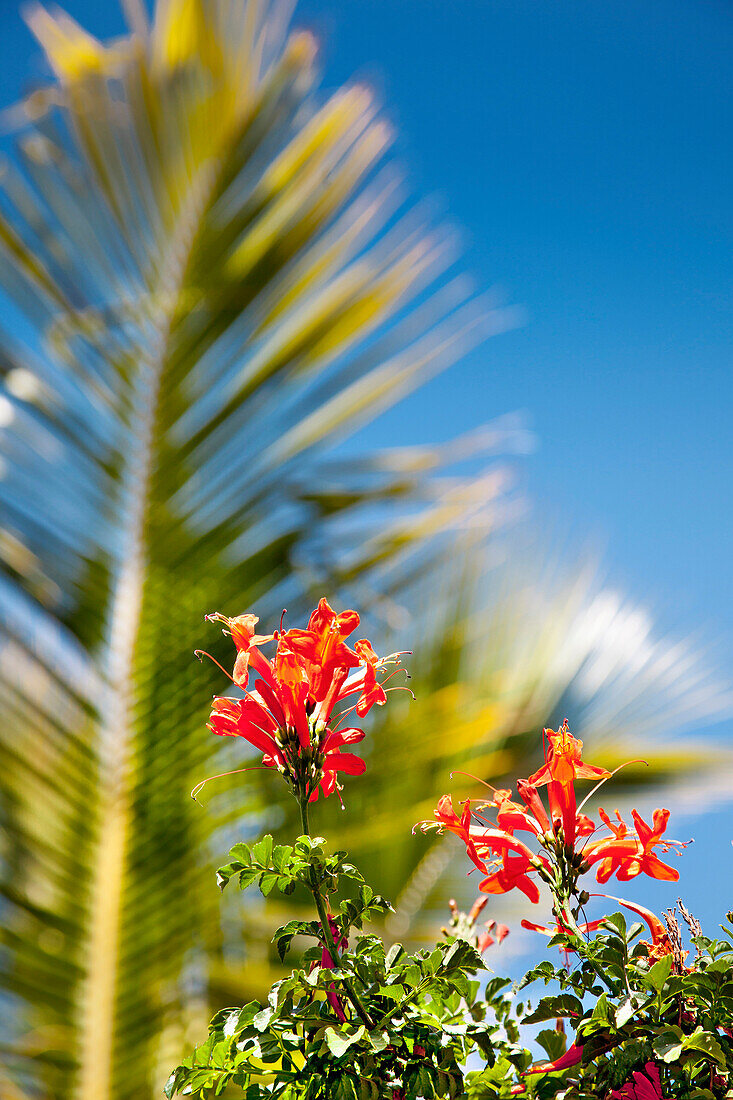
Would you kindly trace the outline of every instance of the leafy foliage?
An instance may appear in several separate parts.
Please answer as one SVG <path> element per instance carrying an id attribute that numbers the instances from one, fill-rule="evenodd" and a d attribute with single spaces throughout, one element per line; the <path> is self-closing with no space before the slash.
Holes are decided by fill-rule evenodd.
<path id="1" fill-rule="evenodd" d="M 433 534 L 460 517 L 466 504 L 437 500 L 427 486 L 446 454 L 430 449 L 320 470 L 323 451 L 453 360 L 480 332 L 482 310 L 440 290 L 448 257 L 439 233 L 417 225 L 380 172 L 390 140 L 371 93 L 360 86 L 321 96 L 312 36 L 290 32 L 271 4 L 231 0 L 172 0 L 158 4 L 150 21 L 141 4 L 129 3 L 130 33 L 112 44 L 101 44 L 68 17 L 35 9 L 29 17 L 55 78 L 13 110 L 20 134 L 5 172 L 0 217 L 0 275 L 6 331 L 0 334 L 0 694 L 4 767 L 0 783 L 2 823 L 0 984 L 9 996 L 0 1006 L 9 1087 L 86 1100 L 137 1100 L 153 1093 L 185 1031 L 209 999 L 217 1000 L 211 973 L 232 938 L 204 884 L 212 834 L 238 816 L 263 812 L 268 790 L 250 784 L 206 817 L 187 796 L 218 746 L 200 736 L 213 673 L 192 674 L 192 652 L 201 642 L 202 611 L 297 608 L 309 586 L 331 568 L 321 546 L 338 540 L 352 577 L 368 581 L 374 565 L 428 546 Z M 171 881 L 183 884 L 171 904 Z"/>
<path id="2" fill-rule="evenodd" d="M 273 985 L 267 1000 L 220 1012 L 212 1021 L 208 1038 L 171 1074 L 165 1093 L 212 1097 L 235 1085 L 251 1100 L 273 1096 L 293 1098 L 412 1098 L 465 1097 L 469 1100 L 501 1100 L 519 1094 L 540 1099 L 587 1100 L 612 1097 L 650 1068 L 661 1076 L 661 1099 L 712 1100 L 729 1096 L 733 1062 L 733 925 L 721 940 L 710 940 L 693 924 L 695 963 L 686 966 L 673 911 L 668 918 L 672 946 L 664 953 L 639 938 L 643 926 L 613 913 L 590 941 L 573 934 L 558 934 L 550 945 L 578 958 L 575 966 L 558 966 L 546 959 L 529 970 L 514 992 L 542 983 L 556 990 L 540 995 L 534 1007 L 506 997 L 507 978 L 475 979 L 486 967 L 468 939 L 450 935 L 433 950 L 410 954 L 398 943 L 387 951 L 379 937 L 361 932 L 362 923 L 389 906 L 374 894 L 342 852 L 325 855 L 323 838 L 300 837 L 293 846 L 276 846 L 268 835 L 250 849 L 239 843 L 217 875 L 222 888 L 236 875 L 243 890 L 256 881 L 265 896 L 276 886 L 286 894 L 302 884 L 331 895 L 335 938 L 346 944 L 352 929 L 360 930 L 352 946 L 324 964 L 322 929 L 318 921 L 290 921 L 272 937 L 284 958 L 295 936 L 316 941 L 302 956 L 304 966 Z M 531 1066 L 530 1040 L 544 1049 L 549 1061 Z M 353 988 L 363 1013 L 334 1011 L 334 1006 L 347 1005 Z M 471 1052 L 485 1060 L 484 1069 L 466 1071 Z M 345 884 L 357 884 L 357 898 L 341 897 Z M 534 1025 L 552 1021 L 556 1026 L 535 1032 Z"/>
<path id="3" fill-rule="evenodd" d="M 238 820 L 254 831 L 282 810 L 268 780 L 224 779 L 205 816 L 187 795 L 202 775 L 241 767 L 241 759 L 200 735 L 216 674 L 191 668 L 204 610 L 295 612 L 326 575 L 355 588 L 383 622 L 406 604 L 430 606 L 414 582 L 426 584 L 447 526 L 495 528 L 508 510 L 505 474 L 494 465 L 480 478 L 435 478 L 454 459 L 500 453 L 518 433 L 498 426 L 444 447 L 397 448 L 359 460 L 324 452 L 459 355 L 486 330 L 486 312 L 446 275 L 452 242 L 402 207 L 386 157 L 390 139 L 371 92 L 360 85 L 322 94 L 311 35 L 291 32 L 271 3 L 233 0 L 165 0 L 148 17 L 140 0 L 125 0 L 130 34 L 101 44 L 64 14 L 33 9 L 30 22 L 44 49 L 52 78 L 11 111 L 19 132 L 3 170 L 0 239 L 3 329 L 0 333 L 0 723 L 0 937 L 0 1092 L 68 1100 L 142 1100 L 155 1094 L 181 1044 L 213 1007 L 272 982 L 277 960 L 263 951 L 259 910 L 234 921 L 205 887 L 214 848 Z M 418 676 L 425 710 L 399 746 L 388 723 L 376 742 L 396 754 L 370 770 L 383 811 L 360 831 L 360 845 L 380 862 L 398 823 L 427 792 L 415 790 L 401 751 L 439 787 L 451 763 L 427 719 L 439 709 L 441 738 L 486 774 L 513 766 L 524 732 L 559 701 L 594 649 L 586 643 L 589 610 L 575 585 L 547 599 L 539 632 L 515 594 L 486 617 L 483 667 L 466 658 L 467 607 L 430 631 L 430 658 Z M 643 652 L 628 645 L 635 669 L 623 707 L 590 717 L 586 728 L 617 732 L 644 698 L 657 716 L 661 689 L 695 717 L 711 708 L 709 686 L 683 651 Z M 406 834 L 389 874 L 408 885 L 420 852 Z M 555 633 L 574 622 L 573 660 L 558 662 Z"/>
<path id="4" fill-rule="evenodd" d="M 733 937 L 730 927 L 722 939 L 709 939 L 697 928 L 693 940 L 696 955 L 690 966 L 673 931 L 679 928 L 672 912 L 668 925 L 673 935 L 672 949 L 660 957 L 640 938 L 641 924 L 628 925 L 621 913 L 608 917 L 602 929 L 588 942 L 578 937 L 558 937 L 558 943 L 576 950 L 579 963 L 572 971 L 544 962 L 527 973 L 522 986 L 541 980 L 572 992 L 542 996 L 533 1012 L 524 1017 L 524 1024 L 558 1018 L 572 1031 L 569 1043 L 582 1049 L 582 1058 L 575 1067 L 540 1078 L 530 1089 L 539 1097 L 563 1095 L 574 1100 L 589 1100 L 622 1088 L 629 1079 L 651 1062 L 659 1068 L 663 1097 L 712 1098 L 730 1095 L 733 1067 Z M 547 1050 L 552 1061 L 564 1053 L 565 1040 L 562 1036 L 562 1049 Z"/>
<path id="5" fill-rule="evenodd" d="M 508 1016 L 509 1003 L 500 995 L 509 982 L 493 978 L 479 998 L 480 983 L 473 977 L 485 967 L 475 948 L 464 939 L 451 937 L 432 951 L 409 955 L 399 943 L 387 950 L 379 937 L 360 933 L 352 949 L 341 952 L 335 966 L 323 965 L 322 930 L 318 922 L 291 921 L 273 935 L 283 957 L 296 935 L 320 941 L 302 955 L 309 969 L 297 969 L 273 986 L 264 1005 L 258 1002 L 219 1013 L 212 1022 L 208 1039 L 172 1074 L 165 1091 L 169 1097 L 179 1092 L 203 1097 L 218 1095 L 230 1084 L 239 1086 L 251 1100 L 272 1095 L 310 1098 L 335 1096 L 350 1100 L 391 1096 L 395 1090 L 406 1097 L 456 1097 L 463 1094 L 463 1066 L 471 1050 L 478 1049 L 494 1064 L 499 1050 L 513 1064 L 522 1065 L 524 1055 L 500 1037 L 500 1023 Z M 268 835 L 250 850 L 241 844 L 232 849 L 230 862 L 217 873 L 222 887 L 236 874 L 243 889 L 256 880 L 265 896 L 276 886 L 286 894 L 302 883 L 337 898 L 345 883 L 358 885 L 356 897 L 340 897 L 338 911 L 333 917 L 336 939 L 347 941 L 350 931 L 389 906 L 366 885 L 356 868 L 344 861 L 344 852 L 325 856 L 322 838 L 299 837 L 294 846 L 276 846 Z M 333 1004 L 347 1004 L 353 987 L 365 1019 L 334 1012 Z"/>

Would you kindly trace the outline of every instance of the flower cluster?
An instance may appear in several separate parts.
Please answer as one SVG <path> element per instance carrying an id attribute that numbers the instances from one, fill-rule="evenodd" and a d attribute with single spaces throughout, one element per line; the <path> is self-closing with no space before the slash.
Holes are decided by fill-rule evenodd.
<path id="1" fill-rule="evenodd" d="M 366 769 L 363 759 L 342 749 L 362 741 L 365 732 L 355 726 L 336 728 L 353 711 L 362 719 L 374 704 L 383 705 L 387 699 L 384 684 L 377 675 L 388 665 L 399 665 L 399 654 L 379 659 L 367 639 L 357 640 L 351 647 L 346 641 L 359 625 L 359 615 L 351 609 L 337 615 L 324 597 L 310 616 L 307 629 L 278 630 L 268 635 L 256 634 L 258 619 L 253 613 L 230 618 L 215 612 L 206 619 L 223 622 L 236 645 L 237 655 L 232 675 L 233 683 L 244 692 L 242 698 L 218 697 L 214 699 L 208 727 L 217 735 L 242 737 L 263 753 L 263 765 L 279 769 L 298 799 L 315 800 L 320 792 L 326 797 L 341 789 L 336 772 L 359 776 Z M 273 641 L 278 644 L 272 660 L 260 652 L 260 647 Z M 352 702 L 334 716 L 334 708 L 349 698 Z M 251 691 L 248 687 L 251 672 L 256 676 Z"/>
<path id="2" fill-rule="evenodd" d="M 680 842 L 664 838 L 670 811 L 662 809 L 655 810 L 650 825 L 633 809 L 633 829 L 616 810 L 613 820 L 601 807 L 598 813 L 607 835 L 595 838 L 600 827 L 581 811 L 586 800 L 578 806 L 575 785 L 577 780 L 589 779 L 597 785 L 610 778 L 611 772 L 582 761 L 582 742 L 572 736 L 566 723 L 558 730 L 545 730 L 545 763 L 532 777 L 518 781 L 517 789 L 521 804 L 512 800 L 510 790 L 495 790 L 493 799 L 474 804 L 467 800 L 459 817 L 449 795 L 441 798 L 435 811 L 435 820 L 420 823 L 422 828 L 450 829 L 464 841 L 469 857 L 483 876 L 479 889 L 493 895 L 519 888 L 534 904 L 539 901 L 538 879 L 544 881 L 552 890 L 559 927 L 568 930 L 570 899 L 582 905 L 590 895 L 577 889 L 579 878 L 595 867 L 598 882 L 605 883 L 613 876 L 625 882 L 643 873 L 657 879 L 678 880 L 678 872 L 659 858 L 654 849 L 665 851 L 686 846 Z M 528 832 L 537 844 L 536 850 L 515 834 Z M 496 822 L 487 821 L 480 812 L 490 808 L 496 811 Z M 539 791 L 547 787 L 547 808 Z"/>

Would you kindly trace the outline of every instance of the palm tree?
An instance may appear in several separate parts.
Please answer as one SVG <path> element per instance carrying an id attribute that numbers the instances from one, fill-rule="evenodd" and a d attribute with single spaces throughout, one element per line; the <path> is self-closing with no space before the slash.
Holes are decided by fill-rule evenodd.
<path id="1" fill-rule="evenodd" d="M 141 4 L 129 1 L 129 35 L 104 46 L 66 16 L 36 9 L 29 18 L 56 78 L 11 111 L 21 134 L 6 171 L 0 233 L 6 330 L 1 339 L 2 523 L 0 527 L 3 733 L 2 979 L 6 1092 L 97 1100 L 146 1096 L 177 1055 L 187 1024 L 207 1013 L 207 961 L 225 945 L 218 905 L 204 884 L 212 825 L 187 795 L 214 749 L 202 732 L 213 672 L 192 676 L 191 652 L 200 644 L 204 611 L 302 607 L 304 594 L 329 565 L 322 549 L 337 543 L 355 575 L 427 538 L 467 504 L 438 496 L 394 531 L 400 500 L 419 501 L 442 454 L 426 450 L 334 469 L 323 482 L 317 455 L 448 363 L 485 328 L 485 312 L 467 299 L 464 285 L 443 276 L 451 255 L 451 239 L 401 207 L 395 174 L 383 162 L 391 138 L 368 89 L 355 85 L 326 97 L 317 90 L 314 40 L 307 34 L 291 33 L 273 5 L 252 0 L 167 0 L 149 21 Z M 264 793 L 251 786 L 229 816 L 261 812 Z M 363 512 L 371 517 L 368 542 L 347 531 Z"/>
<path id="2" fill-rule="evenodd" d="M 497 428 L 449 448 L 399 450 L 362 459 L 323 453 L 458 355 L 496 323 L 447 273 L 452 242 L 399 203 L 399 186 L 384 159 L 390 136 L 366 87 L 318 93 L 312 37 L 291 32 L 268 0 L 160 0 L 151 22 L 140 0 L 125 0 L 130 34 L 105 46 L 67 17 L 34 10 L 30 21 L 56 77 L 10 112 L 21 133 L 4 175 L 0 238 L 6 330 L 0 335 L 0 500 L 1 859 L 0 1091 L 12 1099 L 139 1100 L 154 1095 L 186 1042 L 199 1036 L 211 1004 L 241 978 L 261 987 L 271 971 L 255 909 L 247 912 L 247 975 L 237 972 L 241 910 L 221 909 L 210 886 L 211 865 L 232 832 L 277 823 L 279 808 L 266 783 L 224 780 L 206 814 L 188 796 L 201 775 L 227 769 L 233 746 L 216 747 L 203 731 L 209 695 L 222 686 L 214 666 L 191 666 L 191 651 L 207 643 L 201 615 L 254 608 L 273 619 L 285 604 L 296 613 L 328 578 L 385 622 L 431 590 L 446 528 L 492 529 L 507 514 L 501 473 L 456 481 L 433 476 L 452 461 L 509 444 L 514 433 Z M 423 718 L 441 705 L 450 730 L 465 719 L 464 700 L 481 669 L 466 670 L 465 614 L 425 649 Z M 462 728 L 462 747 L 507 743 L 530 722 L 530 709 L 520 722 Z M 409 737 L 437 785 L 449 758 L 438 746 L 424 747 L 418 717 Z M 384 747 L 394 734 L 387 725 L 375 736 Z M 374 783 L 390 760 L 373 761 Z M 221 638 L 207 647 L 226 661 Z M 407 874 L 417 858 L 411 853 L 398 866 Z"/>

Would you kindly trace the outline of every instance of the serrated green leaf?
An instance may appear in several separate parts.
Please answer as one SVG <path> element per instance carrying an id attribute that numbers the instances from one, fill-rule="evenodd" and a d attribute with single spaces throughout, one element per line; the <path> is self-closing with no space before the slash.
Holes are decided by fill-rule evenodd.
<path id="1" fill-rule="evenodd" d="M 277 872 L 271 871 L 266 871 L 261 873 L 259 880 L 259 887 L 262 894 L 267 897 L 277 885 L 280 877 Z"/>
<path id="2" fill-rule="evenodd" d="M 271 859 L 273 867 L 277 870 L 281 872 L 285 871 L 290 861 L 293 850 L 291 846 L 279 844 L 274 846 Z"/>

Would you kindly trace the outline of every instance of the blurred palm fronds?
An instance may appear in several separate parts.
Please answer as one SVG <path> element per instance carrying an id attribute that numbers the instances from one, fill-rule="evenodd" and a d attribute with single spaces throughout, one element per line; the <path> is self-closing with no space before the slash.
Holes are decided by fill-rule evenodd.
<path id="1" fill-rule="evenodd" d="M 201 775 L 225 769 L 236 747 L 214 745 L 204 730 L 209 695 L 223 686 L 214 667 L 192 667 L 191 652 L 206 642 L 203 612 L 254 609 L 270 620 L 287 604 L 294 617 L 327 581 L 399 633 L 407 613 L 422 632 L 417 709 L 388 716 L 377 731 L 364 798 L 383 807 L 353 843 L 379 851 L 458 760 L 487 775 L 512 769 L 518 736 L 544 721 L 589 656 L 588 646 L 559 664 L 553 646 L 573 622 L 582 634 L 580 604 L 564 622 L 555 597 L 537 620 L 549 631 L 543 649 L 515 630 L 526 609 L 514 593 L 496 603 L 483 633 L 450 577 L 440 621 L 420 612 L 463 537 L 476 546 L 511 519 L 517 504 L 497 455 L 522 446 L 522 432 L 502 423 L 446 447 L 401 449 L 361 459 L 323 453 L 506 321 L 452 276 L 453 240 L 403 202 L 401 186 L 386 157 L 391 137 L 369 89 L 356 85 L 329 96 L 319 92 L 312 36 L 289 31 L 284 7 L 265 0 L 160 0 L 150 20 L 140 0 L 126 0 L 129 35 L 101 44 L 65 15 L 34 9 L 29 18 L 55 77 L 6 114 L 18 129 L 17 145 L 4 164 L 0 200 L 0 285 L 5 309 L 0 339 L 0 748 L 0 1027 L 2 1096 L 86 1100 L 142 1100 L 153 1095 L 221 996 L 266 984 L 272 969 L 259 909 L 248 907 L 243 938 L 237 898 L 221 911 L 210 867 L 230 833 L 285 825 L 287 811 L 268 783 L 230 778 L 203 811 L 188 794 Z M 479 474 L 447 478 L 446 468 L 469 458 L 489 461 Z M 418 858 L 407 841 L 393 870 L 407 880 Z M 697 716 L 710 701 L 706 690 L 678 700 Z M 228 662 L 226 642 L 214 639 L 211 652 Z"/>

